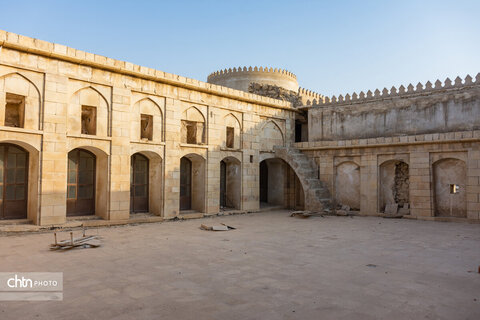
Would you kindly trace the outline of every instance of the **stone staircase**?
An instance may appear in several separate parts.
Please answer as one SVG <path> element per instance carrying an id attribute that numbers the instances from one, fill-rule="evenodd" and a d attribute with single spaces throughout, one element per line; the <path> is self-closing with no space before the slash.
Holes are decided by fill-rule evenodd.
<path id="1" fill-rule="evenodd" d="M 323 182 L 318 179 L 319 175 L 318 168 L 315 162 L 299 150 L 291 147 L 274 147 L 275 155 L 286 162 L 294 171 L 298 177 L 303 187 L 305 196 L 305 210 L 320 212 L 326 209 L 331 209 L 331 205 L 330 192 Z"/>

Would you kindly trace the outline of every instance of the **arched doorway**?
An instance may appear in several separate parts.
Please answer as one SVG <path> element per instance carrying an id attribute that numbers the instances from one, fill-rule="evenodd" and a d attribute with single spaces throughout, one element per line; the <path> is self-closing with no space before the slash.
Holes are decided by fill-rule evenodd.
<path id="1" fill-rule="evenodd" d="M 268 159 L 261 161 L 259 165 L 259 192 L 260 208 L 274 207 L 279 207 L 298 210 L 304 210 L 304 193 L 303 188 L 296 174 L 287 162 L 279 158 L 268 158 Z"/>
<path id="2" fill-rule="evenodd" d="M 196 212 L 205 212 L 205 195 L 206 191 L 205 180 L 205 159 L 201 155 L 190 153 L 180 159 L 180 210 L 183 211 L 192 210 Z"/>
<path id="3" fill-rule="evenodd" d="M 241 199 L 241 170 L 240 161 L 233 157 L 225 157 L 220 163 L 220 209 L 240 209 Z"/>
<path id="4" fill-rule="evenodd" d="M 192 163 L 187 157 L 182 157 L 180 164 L 180 210 L 192 210 L 192 196 L 191 198 L 192 192 Z"/>
<path id="5" fill-rule="evenodd" d="M 28 168 L 29 162 L 28 153 L 21 147 L 9 144 L 0 144 L 0 219 L 27 219 L 27 208 L 28 198 L 27 194 L 28 186 Z"/>
<path id="6" fill-rule="evenodd" d="M 67 216 L 94 215 L 95 213 L 95 187 L 96 183 L 95 179 L 96 173 L 96 158 L 94 154 L 86 150 L 78 148 L 69 152 L 68 157 L 67 197 Z"/>
<path id="7" fill-rule="evenodd" d="M 131 183 L 130 188 L 130 212 L 134 213 L 145 212 L 149 212 L 149 160 L 144 156 L 138 153 L 131 156 L 131 164 L 130 179 Z"/>

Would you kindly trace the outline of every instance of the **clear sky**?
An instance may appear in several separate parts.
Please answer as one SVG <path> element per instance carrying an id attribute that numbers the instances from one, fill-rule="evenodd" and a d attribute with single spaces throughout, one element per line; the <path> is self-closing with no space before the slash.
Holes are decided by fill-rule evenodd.
<path id="1" fill-rule="evenodd" d="M 52 42 L 60 43 L 74 48 L 205 81 L 209 73 L 224 68 L 243 66 L 268 66 L 288 69 L 297 75 L 300 85 L 326 95 L 343 94 L 404 84 L 440 80 L 468 74 L 474 77 L 480 70 L 480 1 L 455 0 L 339 1 L 293 1 L 275 0 L 171 1 L 111 1 L 107 0 L 57 1 L 46 0 L 38 1 L 0 0 L 0 29 Z"/>

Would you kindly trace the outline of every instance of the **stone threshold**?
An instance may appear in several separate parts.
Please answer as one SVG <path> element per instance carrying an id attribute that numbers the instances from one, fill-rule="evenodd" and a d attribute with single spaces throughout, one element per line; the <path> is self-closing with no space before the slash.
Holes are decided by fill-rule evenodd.
<path id="1" fill-rule="evenodd" d="M 115 220 L 104 220 L 96 216 L 89 216 L 69 217 L 66 223 L 59 225 L 47 225 L 41 226 L 24 223 L 11 223 L 16 221 L 11 219 L 8 224 L 0 224 L 0 233 L 11 233 L 34 232 L 39 232 L 51 230 L 57 230 L 90 227 L 103 227 L 138 224 L 145 223 L 155 223 L 164 221 L 163 217 L 158 216 L 141 214 L 136 217 L 134 213 L 129 219 Z"/>

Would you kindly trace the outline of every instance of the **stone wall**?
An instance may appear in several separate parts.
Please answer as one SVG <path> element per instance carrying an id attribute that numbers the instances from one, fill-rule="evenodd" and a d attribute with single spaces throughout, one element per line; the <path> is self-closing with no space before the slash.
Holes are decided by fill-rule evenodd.
<path id="1" fill-rule="evenodd" d="M 475 130 L 480 128 L 480 75 L 476 82 L 472 82 L 472 78 L 468 76 L 463 83 L 461 78 L 457 78 L 454 85 L 447 79 L 443 87 L 439 84 L 434 88 L 429 85 L 424 89 L 420 84 L 415 92 L 412 86 L 408 92 L 396 93 L 396 88 L 391 94 L 386 91 L 382 94 L 377 90 L 375 97 L 370 92 L 366 97 L 353 99 L 349 97 L 347 102 L 343 97 L 339 100 L 335 97 L 325 102 L 321 102 L 309 110 L 309 141 L 336 140 L 363 138 L 392 137 L 405 135 L 452 132 L 457 131 Z"/>
<path id="2" fill-rule="evenodd" d="M 259 164 L 261 152 L 272 153 L 273 144 L 288 145 L 292 141 L 296 110 L 290 107 L 290 103 L 195 80 L 80 51 L 65 46 L 0 31 L 0 125 L 3 125 L 7 93 L 25 96 L 25 116 L 23 128 L 0 126 L 0 143 L 10 143 L 23 147 L 29 154 L 28 207 L 28 219 L 37 224 L 60 224 L 66 222 L 67 164 L 68 153 L 78 147 L 94 153 L 96 160 L 96 180 L 95 214 L 104 219 L 117 220 L 128 219 L 130 214 L 130 161 L 133 154 L 140 153 L 149 159 L 150 177 L 149 212 L 167 218 L 179 217 L 180 160 L 184 155 L 194 161 L 194 209 L 205 214 L 219 213 L 219 197 L 220 161 L 226 159 L 235 166 L 236 183 L 228 185 L 235 193 L 233 200 L 236 208 L 244 210 L 259 210 Z M 191 144 L 182 141 L 182 121 L 196 121 L 199 114 L 203 123 L 201 143 Z M 95 135 L 81 133 L 82 106 L 93 107 L 96 113 Z M 153 123 L 149 136 L 142 138 L 141 133 L 142 114 L 150 115 Z M 226 147 L 226 127 L 234 128 L 234 147 Z M 196 114 L 192 117 L 189 110 L 195 110 Z M 230 167 L 228 174 L 233 175 Z"/>

